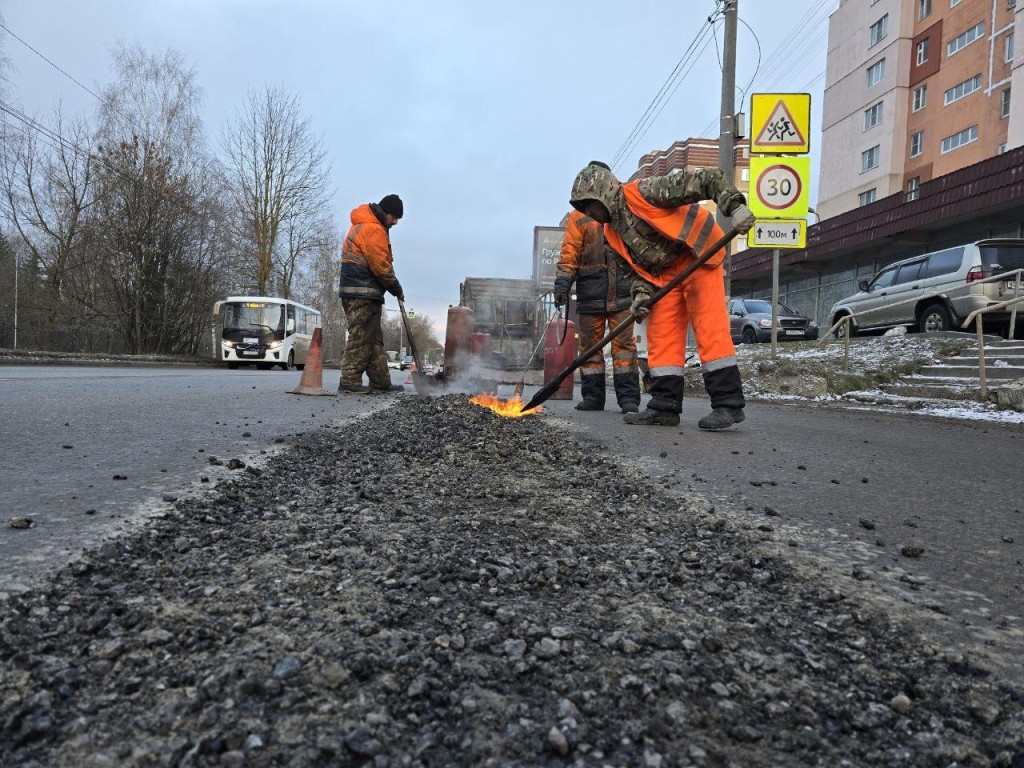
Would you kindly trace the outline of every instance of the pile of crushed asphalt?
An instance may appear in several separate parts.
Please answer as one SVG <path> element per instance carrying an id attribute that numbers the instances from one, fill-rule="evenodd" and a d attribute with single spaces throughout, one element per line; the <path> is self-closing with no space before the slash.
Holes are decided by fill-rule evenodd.
<path id="1" fill-rule="evenodd" d="M 956 651 L 939 649 L 911 628 L 892 621 L 864 595 L 844 593 L 769 552 L 770 530 L 738 526 L 700 500 L 674 495 L 589 443 L 568 436 L 547 416 L 505 420 L 454 395 L 430 400 L 401 397 L 393 406 L 354 423 L 308 435 L 266 467 L 223 482 L 206 498 L 179 501 L 161 518 L 73 563 L 37 592 L 13 597 L 0 610 L 0 765 L 23 766 L 496 766 L 1019 766 L 1024 764 L 1023 700 Z"/>

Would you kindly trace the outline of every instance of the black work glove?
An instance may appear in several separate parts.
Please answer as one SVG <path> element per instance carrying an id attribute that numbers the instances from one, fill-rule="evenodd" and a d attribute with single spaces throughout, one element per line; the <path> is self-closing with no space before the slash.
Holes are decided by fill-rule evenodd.
<path id="1" fill-rule="evenodd" d="M 560 308 L 566 306 L 568 302 L 568 294 L 557 290 L 554 294 L 554 300 L 555 306 Z"/>
<path id="2" fill-rule="evenodd" d="M 387 291 L 397 298 L 400 301 L 404 301 L 404 292 L 400 283 L 396 278 L 394 283 L 389 287 L 388 286 Z"/>

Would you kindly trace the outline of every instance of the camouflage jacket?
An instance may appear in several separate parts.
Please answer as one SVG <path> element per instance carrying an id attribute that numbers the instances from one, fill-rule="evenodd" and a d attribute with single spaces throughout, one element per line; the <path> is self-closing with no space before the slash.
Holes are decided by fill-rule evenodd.
<path id="1" fill-rule="evenodd" d="M 576 176 L 570 199 L 571 204 L 578 209 L 588 200 L 597 200 L 605 205 L 611 215 L 610 227 L 620 235 L 634 260 L 652 274 L 659 274 L 680 256 L 691 252 L 685 242 L 667 238 L 629 209 L 620 183 L 611 171 L 595 165 L 589 165 Z M 639 181 L 637 188 L 646 201 L 659 208 L 672 209 L 705 201 L 714 201 L 725 216 L 729 216 L 738 207 L 746 203 L 745 196 L 727 182 L 721 169 L 701 169 L 695 172 L 678 172 L 663 176 L 648 177 Z M 632 276 L 632 294 L 651 294 L 655 289 L 629 269 Z"/>

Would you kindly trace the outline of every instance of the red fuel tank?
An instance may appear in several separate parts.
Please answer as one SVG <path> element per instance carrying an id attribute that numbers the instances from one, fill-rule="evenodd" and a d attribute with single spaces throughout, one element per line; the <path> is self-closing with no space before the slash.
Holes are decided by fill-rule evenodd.
<path id="1" fill-rule="evenodd" d="M 492 350 L 492 339 L 491 334 L 487 333 L 478 332 L 473 334 L 472 339 L 472 354 L 485 362 L 489 360 Z"/>
<path id="2" fill-rule="evenodd" d="M 553 380 L 572 363 L 577 354 L 575 323 L 569 320 L 565 328 L 565 321 L 555 317 L 548 324 L 545 330 L 544 349 L 544 385 L 549 384 Z M 574 396 L 574 376 L 568 376 L 550 398 L 554 400 L 572 400 Z M 559 342 L 564 329 L 564 340 L 560 346 Z"/>
<path id="3" fill-rule="evenodd" d="M 472 352 L 472 343 L 474 328 L 474 312 L 471 308 L 463 306 L 451 306 L 448 311 L 444 351 L 445 377 L 452 380 L 458 375 L 460 367 L 464 369 L 469 366 Z"/>

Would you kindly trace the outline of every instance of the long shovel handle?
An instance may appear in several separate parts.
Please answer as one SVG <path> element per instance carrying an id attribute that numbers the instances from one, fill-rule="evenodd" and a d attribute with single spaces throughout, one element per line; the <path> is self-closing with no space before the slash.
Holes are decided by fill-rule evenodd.
<path id="1" fill-rule="evenodd" d="M 535 395 L 536 396 L 520 410 L 525 411 L 536 407 L 548 399 L 565 379 L 579 368 L 595 353 L 620 334 L 635 321 L 632 317 L 628 317 L 610 330 L 605 336 L 583 352 L 563 371 L 558 376 Z M 643 306 L 648 308 L 652 306 L 678 286 L 697 269 L 703 265 L 740 233 L 734 228 L 730 228 L 721 238 L 703 251 L 700 256 L 651 296 Z"/>
<path id="2" fill-rule="evenodd" d="M 412 355 L 418 371 L 422 373 L 423 369 L 422 362 L 418 354 L 415 346 L 404 303 L 404 301 L 399 300 L 399 307 L 406 333 L 409 343 L 410 351 Z"/>

